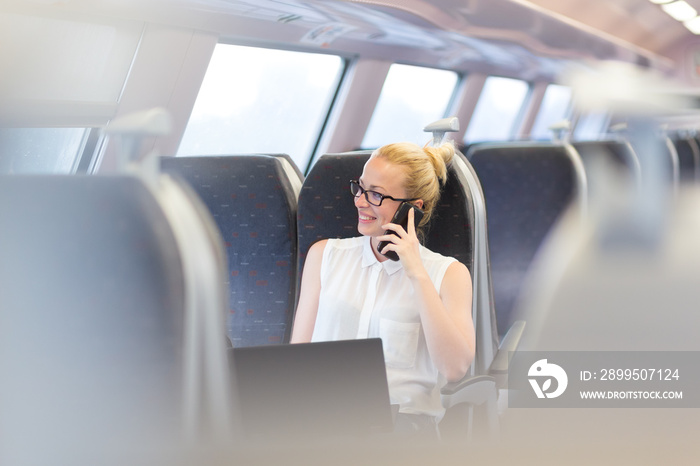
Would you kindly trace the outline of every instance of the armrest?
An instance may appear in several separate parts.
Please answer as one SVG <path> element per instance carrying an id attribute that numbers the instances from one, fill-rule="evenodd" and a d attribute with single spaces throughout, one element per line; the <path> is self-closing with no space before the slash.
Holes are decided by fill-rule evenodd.
<path id="1" fill-rule="evenodd" d="M 467 403 L 474 405 L 480 405 L 495 398 L 498 388 L 503 387 L 507 381 L 509 358 L 509 352 L 517 350 L 525 325 L 525 321 L 517 321 L 511 327 L 500 344 L 499 349 L 489 369 L 489 375 L 467 376 L 460 381 L 446 384 L 441 390 L 443 406 L 447 409 L 458 404 Z"/>
<path id="2" fill-rule="evenodd" d="M 481 375 L 477 376 L 468 376 L 457 382 L 450 383 L 444 386 L 441 390 L 442 400 L 443 406 L 447 409 L 455 405 L 463 403 L 469 403 L 475 405 L 481 405 L 495 395 L 496 382 L 494 377 L 487 375 Z"/>
<path id="3" fill-rule="evenodd" d="M 507 377 L 509 365 L 509 353 L 516 350 L 520 342 L 526 323 L 525 321 L 516 321 L 510 328 L 503 339 L 489 369 L 489 374 L 494 377 L 499 388 L 503 387 L 507 382 Z"/>

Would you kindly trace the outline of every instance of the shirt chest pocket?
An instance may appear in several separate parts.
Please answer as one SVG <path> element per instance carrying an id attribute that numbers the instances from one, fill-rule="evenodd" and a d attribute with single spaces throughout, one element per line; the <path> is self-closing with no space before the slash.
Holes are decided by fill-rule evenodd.
<path id="1" fill-rule="evenodd" d="M 380 321 L 379 331 L 383 346 L 385 361 L 388 366 L 399 368 L 409 368 L 413 366 L 415 362 L 419 339 L 420 323 L 411 323 L 399 322 L 383 318 Z"/>

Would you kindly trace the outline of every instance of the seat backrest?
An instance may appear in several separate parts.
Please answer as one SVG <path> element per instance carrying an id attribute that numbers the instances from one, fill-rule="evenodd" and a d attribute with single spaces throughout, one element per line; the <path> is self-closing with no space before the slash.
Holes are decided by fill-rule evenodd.
<path id="1" fill-rule="evenodd" d="M 477 375 L 488 374 L 500 343 L 496 319 L 488 240 L 487 216 L 483 191 L 481 185 L 474 169 L 464 154 L 458 152 L 453 164 L 453 168 L 459 179 L 459 183 L 468 194 L 465 198 L 469 205 L 469 211 L 473 212 L 472 221 L 470 225 L 471 233 L 472 265 L 471 269 L 473 292 L 473 319 L 476 337 L 476 347 L 475 358 L 471 370 L 471 375 Z"/>
<path id="2" fill-rule="evenodd" d="M 619 169 L 623 173 L 636 179 L 639 178 L 639 173 L 640 169 L 639 162 L 630 144 L 627 142 L 619 140 L 597 140 L 593 141 L 576 141 L 571 143 L 575 148 L 588 172 L 588 166 L 594 163 L 599 159 L 609 162 L 615 169 Z"/>
<path id="3" fill-rule="evenodd" d="M 177 174 L 188 182 L 210 211 L 220 231 L 228 258 L 228 282 L 229 296 L 228 335 L 234 347 L 287 343 L 290 336 L 296 285 L 296 218 L 297 202 L 294 184 L 300 184 L 285 166 L 286 157 L 273 155 L 232 155 L 199 157 L 169 157 L 160 159 L 163 172 Z"/>
<path id="4" fill-rule="evenodd" d="M 647 136 L 644 140 L 634 135 L 630 135 L 630 142 L 637 157 L 640 163 L 642 177 L 655 177 L 661 173 L 661 181 L 667 184 L 673 191 L 677 190 L 679 184 L 680 176 L 679 156 L 673 141 L 667 136 L 645 135 Z"/>
<path id="5" fill-rule="evenodd" d="M 0 372 L 2 379 L 0 386 L 0 451 L 15 464 L 64 463 L 55 453 L 92 456 L 107 447 L 117 448 L 115 441 L 128 449 L 139 444 L 143 438 L 177 440 L 183 431 L 183 388 L 185 339 L 185 280 L 178 244 L 156 197 L 138 178 L 117 176 L 11 176 L 0 178 Z"/>
<path id="6" fill-rule="evenodd" d="M 277 154 L 269 154 L 272 156 L 277 158 L 281 161 L 286 174 L 291 183 L 295 199 L 297 199 L 304 179 L 304 175 L 300 169 L 295 163 L 290 155 L 282 153 Z"/>
<path id="7" fill-rule="evenodd" d="M 677 135 L 671 138 L 677 153 L 679 169 L 679 182 L 696 182 L 698 178 L 698 173 L 700 173 L 700 149 L 697 142 L 694 138 Z"/>
<path id="8" fill-rule="evenodd" d="M 368 150 L 341 154 L 327 154 L 320 157 L 305 178 L 298 200 L 297 230 L 298 242 L 297 281 L 300 281 L 307 252 L 314 243 L 324 238 L 347 238 L 358 236 L 356 212 L 349 189 L 349 181 L 360 177 L 364 165 L 371 154 Z"/>
<path id="9" fill-rule="evenodd" d="M 639 161 L 630 143 L 622 140 L 594 140 L 590 141 L 576 141 L 571 143 L 583 163 L 588 184 L 588 192 L 591 198 L 604 198 L 611 179 L 634 186 L 639 186 L 641 182 L 641 169 Z M 596 197 L 597 192 L 601 193 Z"/>
<path id="10" fill-rule="evenodd" d="M 585 203 L 586 182 L 583 166 L 576 152 L 569 145 L 538 143 L 477 144 L 471 148 L 467 156 L 479 178 L 485 198 L 488 223 L 488 242 L 498 332 L 502 334 L 513 324 L 512 309 L 521 290 L 521 284 L 540 245 L 554 223 L 572 201 Z"/>

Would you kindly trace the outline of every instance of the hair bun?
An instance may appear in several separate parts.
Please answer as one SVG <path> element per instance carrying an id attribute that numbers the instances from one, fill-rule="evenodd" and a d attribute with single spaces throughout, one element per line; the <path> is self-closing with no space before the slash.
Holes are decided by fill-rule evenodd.
<path id="1" fill-rule="evenodd" d="M 435 170 L 437 176 L 442 184 L 445 184 L 447 177 L 447 169 L 451 163 L 454 157 L 456 152 L 454 144 L 452 141 L 448 141 L 436 147 L 432 146 L 428 146 L 424 147 L 424 151 L 429 155 Z"/>

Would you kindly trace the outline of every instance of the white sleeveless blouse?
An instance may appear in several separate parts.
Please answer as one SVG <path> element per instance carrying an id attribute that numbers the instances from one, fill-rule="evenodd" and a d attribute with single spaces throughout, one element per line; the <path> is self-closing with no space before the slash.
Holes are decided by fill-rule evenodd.
<path id="1" fill-rule="evenodd" d="M 430 357 L 421 324 L 419 309 L 413 297 L 413 286 L 405 274 L 401 262 L 387 261 L 379 262 L 372 252 L 369 235 L 346 239 L 329 239 L 325 248 L 321 268 L 321 288 L 318 313 L 311 341 L 341 340 L 380 337 L 383 344 L 391 403 L 400 405 L 399 413 L 431 415 L 439 419 L 445 414 L 440 397 L 440 389 L 445 383 L 445 379 L 438 372 Z M 424 265 L 438 293 L 447 267 L 457 260 L 433 252 L 421 246 L 420 253 Z"/>

